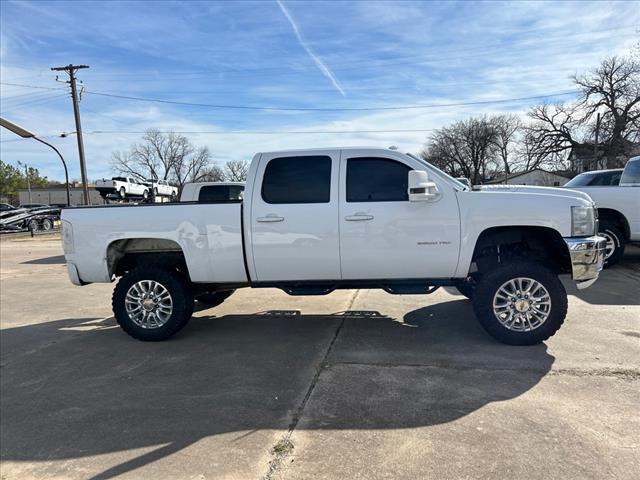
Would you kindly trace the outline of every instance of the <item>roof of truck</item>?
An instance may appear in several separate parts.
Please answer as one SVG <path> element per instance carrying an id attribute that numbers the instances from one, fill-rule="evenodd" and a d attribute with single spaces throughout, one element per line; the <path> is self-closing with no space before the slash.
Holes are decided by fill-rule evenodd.
<path id="1" fill-rule="evenodd" d="M 371 150 L 388 151 L 401 153 L 398 149 L 391 149 L 387 147 L 373 146 L 358 146 L 338 147 L 334 147 L 314 148 L 296 149 L 278 150 L 258 152 L 261 154 L 289 153 L 317 152 L 323 151 L 334 150 Z"/>

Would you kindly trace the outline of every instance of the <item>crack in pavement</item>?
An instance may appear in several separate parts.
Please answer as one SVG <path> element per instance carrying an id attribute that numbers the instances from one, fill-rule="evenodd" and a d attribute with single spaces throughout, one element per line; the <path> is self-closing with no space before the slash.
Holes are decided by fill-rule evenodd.
<path id="1" fill-rule="evenodd" d="M 636 380 L 640 379 L 640 368 L 613 368 L 609 367 L 585 369 L 569 368 L 553 369 L 549 370 L 526 367 L 516 368 L 505 368 L 486 366 L 457 366 L 446 364 L 393 363 L 381 362 L 366 362 L 338 361 L 330 364 L 326 363 L 325 368 L 329 367 L 342 365 L 347 366 L 360 366 L 382 368 L 416 368 L 465 371 L 510 372 L 543 373 L 547 375 L 560 376 L 562 375 L 580 377 L 594 376 L 611 377 L 619 378 L 625 380 Z"/>
<path id="2" fill-rule="evenodd" d="M 277 442 L 272 449 L 274 457 L 269 463 L 269 467 L 267 473 L 263 476 L 263 480 L 271 480 L 272 476 L 279 468 L 283 461 L 293 450 L 294 446 L 290 439 L 294 431 L 313 392 L 321 374 L 324 369 L 329 366 L 328 359 L 347 318 L 346 314 L 341 320 L 335 331 L 333 336 L 321 360 L 318 365 L 312 380 L 302 401 L 296 409 L 294 413 L 287 432 L 282 439 Z M 350 311 L 360 291 L 356 290 L 347 307 L 346 312 Z"/>

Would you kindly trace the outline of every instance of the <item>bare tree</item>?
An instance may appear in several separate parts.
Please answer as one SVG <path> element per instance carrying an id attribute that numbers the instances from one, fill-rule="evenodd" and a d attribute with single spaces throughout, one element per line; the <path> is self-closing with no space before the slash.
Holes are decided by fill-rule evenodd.
<path id="1" fill-rule="evenodd" d="M 577 102 L 567 105 L 544 105 L 535 107 L 528 113 L 533 122 L 527 128 L 528 137 L 531 143 L 531 154 L 536 161 L 541 162 L 549 158 L 561 158 L 571 148 L 588 148 L 588 143 L 593 141 L 597 127 L 597 115 L 601 116 L 599 127 L 598 155 L 606 158 L 608 169 L 621 166 L 633 143 L 640 141 L 640 62 L 632 57 L 626 58 L 612 57 L 604 60 L 599 67 L 585 75 L 573 77 L 574 82 L 580 89 L 581 95 Z"/>
<path id="2" fill-rule="evenodd" d="M 134 143 L 127 152 L 115 151 L 112 155 L 112 167 L 114 171 L 141 179 L 146 179 L 150 178 L 167 180 L 175 184 L 180 188 L 187 182 L 200 180 L 210 163 L 210 153 L 207 147 L 196 148 L 184 135 L 172 133 L 163 133 L 153 128 L 145 132 L 140 143 Z"/>
<path id="3" fill-rule="evenodd" d="M 225 168 L 225 176 L 226 180 L 231 181 L 242 182 L 246 180 L 247 175 L 249 168 L 249 163 L 244 160 L 231 160 L 226 163 Z"/>
<path id="4" fill-rule="evenodd" d="M 514 163 L 515 148 L 522 125 L 520 118 L 514 114 L 505 114 L 494 116 L 489 118 L 489 122 L 493 126 L 494 134 L 491 139 L 491 143 L 495 149 L 495 154 L 500 160 L 506 176 L 511 173 L 511 163 Z"/>
<path id="5" fill-rule="evenodd" d="M 424 158 L 453 176 L 462 176 L 470 179 L 473 184 L 479 184 L 486 178 L 488 173 L 496 170 L 497 165 L 495 161 L 494 150 L 496 142 L 496 130 L 488 117 L 479 117 L 456 122 L 450 126 L 437 130 L 432 134 L 421 155 Z"/>
<path id="6" fill-rule="evenodd" d="M 213 182 L 221 182 L 225 180 L 225 174 L 223 169 L 217 165 L 213 165 L 213 166 L 205 168 L 202 173 L 200 181 Z"/>

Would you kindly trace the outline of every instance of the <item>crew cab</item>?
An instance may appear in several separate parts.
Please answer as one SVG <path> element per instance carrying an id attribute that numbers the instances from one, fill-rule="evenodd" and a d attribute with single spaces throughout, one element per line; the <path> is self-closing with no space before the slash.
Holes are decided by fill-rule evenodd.
<path id="1" fill-rule="evenodd" d="M 200 203 L 184 202 L 160 205 L 85 207 L 63 210 L 63 243 L 69 276 L 74 285 L 118 280 L 112 299 L 116 321 L 130 335 L 141 340 L 155 341 L 169 338 L 188 323 L 196 300 L 213 305 L 219 304 L 236 289 L 244 287 L 277 287 L 292 295 L 323 295 L 340 288 L 380 288 L 392 294 L 427 294 L 441 286 L 454 286 L 473 301 L 476 317 L 489 334 L 502 342 L 518 345 L 540 343 L 560 329 L 567 312 L 567 295 L 558 275 L 569 274 L 581 289 L 595 283 L 603 264 L 605 239 L 595 235 L 597 219 L 593 202 L 586 194 L 565 189 L 473 191 L 422 159 L 393 150 L 374 148 L 332 148 L 256 153 L 250 166 L 242 203 Z"/>
<path id="2" fill-rule="evenodd" d="M 159 179 L 156 180 L 152 179 L 148 179 L 145 183 L 150 189 L 154 196 L 164 196 L 174 198 L 176 198 L 178 194 L 178 187 L 170 184 L 167 180 Z"/>
<path id="3" fill-rule="evenodd" d="M 626 244 L 630 242 L 640 242 L 640 156 L 629 159 L 623 170 L 610 170 L 586 172 L 578 175 L 568 182 L 564 187 L 585 192 L 593 199 L 597 206 L 599 218 L 599 235 L 605 237 L 607 241 L 605 255 L 605 268 L 617 263 L 622 259 Z"/>
<path id="4" fill-rule="evenodd" d="M 149 196 L 151 187 L 148 185 L 131 177 L 114 177 L 110 180 L 103 179 L 96 182 L 96 190 L 104 197 L 115 194 L 124 199 L 128 196 L 142 197 L 146 200 Z"/>

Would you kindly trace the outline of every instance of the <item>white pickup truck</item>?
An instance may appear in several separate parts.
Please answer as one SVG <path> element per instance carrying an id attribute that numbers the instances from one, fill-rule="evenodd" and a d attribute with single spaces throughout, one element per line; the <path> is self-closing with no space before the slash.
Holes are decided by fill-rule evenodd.
<path id="1" fill-rule="evenodd" d="M 104 197 L 111 194 L 116 194 L 121 198 L 125 198 L 128 196 L 133 196 L 142 197 L 146 200 L 150 194 L 150 186 L 130 177 L 114 177 L 110 180 L 103 179 L 96 182 L 96 190 Z"/>
<path id="2" fill-rule="evenodd" d="M 164 196 L 172 198 L 177 198 L 178 192 L 178 187 L 172 185 L 166 180 L 160 179 L 156 180 L 152 179 L 149 179 L 144 183 L 148 186 L 155 197 Z"/>
<path id="3" fill-rule="evenodd" d="M 616 174 L 615 170 L 603 172 L 599 171 L 586 172 L 576 176 L 563 187 L 578 190 L 588 194 L 596 204 L 599 216 L 599 234 L 607 239 L 605 258 L 605 267 L 610 266 L 620 261 L 624 253 L 626 243 L 633 242 L 640 242 L 640 156 L 629 159 L 619 178 L 619 182 L 612 185 L 606 185 L 604 181 L 596 182 L 591 181 L 596 177 L 601 177 L 606 180 L 606 174 L 610 172 Z"/>
<path id="4" fill-rule="evenodd" d="M 558 331 L 567 313 L 567 296 L 558 275 L 569 274 L 581 289 L 595 283 L 603 264 L 605 239 L 595 235 L 597 218 L 593 203 L 586 194 L 563 189 L 473 191 L 418 157 L 380 148 L 336 148 L 258 153 L 251 163 L 242 203 L 179 203 L 159 205 L 84 207 L 63 210 L 63 243 L 70 280 L 77 285 L 118 280 L 113 297 L 113 310 L 118 323 L 127 333 L 140 340 L 164 340 L 179 331 L 191 317 L 195 298 L 211 305 L 219 304 L 238 287 L 277 287 L 292 295 L 321 295 L 339 288 L 381 288 L 392 294 L 426 294 L 441 286 L 453 286 L 472 299 L 476 316 L 487 332 L 502 342 L 519 345 L 539 343 Z"/>

